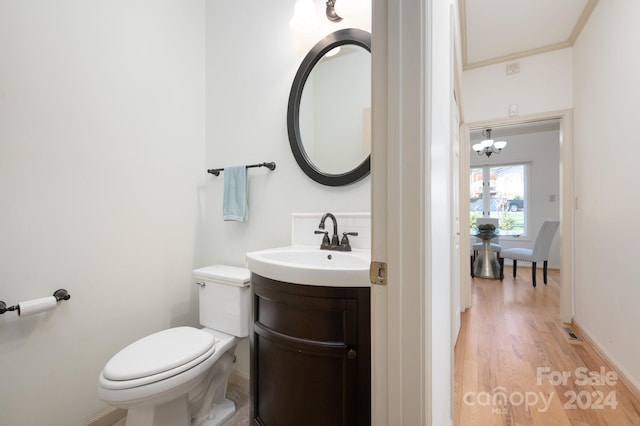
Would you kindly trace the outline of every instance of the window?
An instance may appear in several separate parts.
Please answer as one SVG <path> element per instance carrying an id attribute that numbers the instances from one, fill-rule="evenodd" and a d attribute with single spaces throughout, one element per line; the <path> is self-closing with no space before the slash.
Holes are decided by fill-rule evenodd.
<path id="1" fill-rule="evenodd" d="M 470 172 L 470 201 L 471 227 L 476 227 L 475 221 L 479 217 L 491 217 L 500 219 L 500 228 L 504 230 L 514 230 L 526 234 L 527 166 L 527 164 L 515 164 L 490 167 L 472 168 Z"/>

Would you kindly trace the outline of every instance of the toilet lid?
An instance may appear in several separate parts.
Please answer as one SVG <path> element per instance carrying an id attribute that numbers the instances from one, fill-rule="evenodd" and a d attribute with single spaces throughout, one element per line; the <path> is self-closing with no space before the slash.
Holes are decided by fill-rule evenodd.
<path id="1" fill-rule="evenodd" d="M 212 265 L 193 270 L 192 273 L 193 277 L 197 279 L 209 280 L 213 280 L 220 283 L 242 287 L 248 286 L 250 282 L 250 273 L 249 269 L 225 265 Z"/>
<path id="2" fill-rule="evenodd" d="M 213 336 L 201 330 L 191 327 L 177 327 L 158 332 L 143 338 L 129 345 L 115 355 L 106 365 L 103 371 L 104 377 L 110 380 L 121 381 L 137 379 L 168 371 L 190 362 L 202 355 L 214 346 L 215 340 Z"/>

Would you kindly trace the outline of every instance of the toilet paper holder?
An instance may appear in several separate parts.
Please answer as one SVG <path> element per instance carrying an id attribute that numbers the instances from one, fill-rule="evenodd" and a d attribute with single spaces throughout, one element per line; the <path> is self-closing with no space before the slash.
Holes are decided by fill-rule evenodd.
<path id="1" fill-rule="evenodd" d="M 63 300 L 69 300 L 71 296 L 65 289 L 58 289 L 53 293 L 53 297 L 55 297 L 56 301 L 59 302 Z M 8 311 L 19 311 L 19 304 L 7 307 L 6 303 L 4 301 L 0 301 L 0 314 L 3 314 Z"/>

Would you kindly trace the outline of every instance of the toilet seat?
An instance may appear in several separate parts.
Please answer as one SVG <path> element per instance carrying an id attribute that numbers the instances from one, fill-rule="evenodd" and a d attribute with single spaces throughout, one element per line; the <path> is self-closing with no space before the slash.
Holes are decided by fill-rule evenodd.
<path id="1" fill-rule="evenodd" d="M 99 380 L 102 387 L 115 390 L 131 388 L 150 384 L 174 376 L 194 367 L 209 358 L 216 350 L 217 339 L 209 333 L 192 327 L 177 327 L 158 332 L 141 339 L 128 346 L 115 355 L 105 366 Z"/>

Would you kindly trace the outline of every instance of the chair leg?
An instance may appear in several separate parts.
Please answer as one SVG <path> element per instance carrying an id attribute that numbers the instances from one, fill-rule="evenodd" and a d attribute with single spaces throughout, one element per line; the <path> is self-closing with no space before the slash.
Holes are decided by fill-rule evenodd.
<path id="1" fill-rule="evenodd" d="M 517 260 L 513 259 L 513 278 L 516 278 L 517 264 Z"/>
<path id="2" fill-rule="evenodd" d="M 502 280 L 504 279 L 504 258 L 498 256 L 498 260 L 500 268 L 500 276 L 499 274 L 500 280 Z"/>
<path id="3" fill-rule="evenodd" d="M 470 272 L 472 279 L 474 276 L 474 260 L 475 260 L 473 255 L 471 255 L 470 258 L 471 258 L 470 263 Z"/>
<path id="4" fill-rule="evenodd" d="M 544 283 L 546 286 L 547 282 L 547 265 L 548 261 L 545 260 L 543 264 L 543 277 Z"/>
<path id="5" fill-rule="evenodd" d="M 533 286 L 535 289 L 536 285 L 536 262 L 532 262 L 532 280 Z"/>

